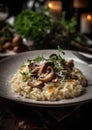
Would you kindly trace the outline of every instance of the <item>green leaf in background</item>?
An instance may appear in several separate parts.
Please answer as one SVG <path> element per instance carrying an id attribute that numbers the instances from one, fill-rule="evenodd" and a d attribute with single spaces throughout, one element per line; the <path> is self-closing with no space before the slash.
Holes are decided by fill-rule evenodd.
<path id="1" fill-rule="evenodd" d="M 65 28 L 71 32 L 69 33 L 75 33 L 76 31 L 75 27 L 77 23 L 76 20 L 76 18 L 74 17 L 72 17 L 68 20 L 66 20 L 65 15 L 66 17 L 66 12 L 65 11 L 63 12 L 62 13 L 61 25 Z"/>
<path id="2" fill-rule="evenodd" d="M 15 20 L 15 24 L 14 26 L 16 30 L 16 34 L 17 33 L 28 40 L 29 40 L 33 41 L 33 45 L 45 45 L 46 47 L 51 45 L 51 47 L 57 47 L 57 45 L 60 45 L 61 48 L 69 46 L 72 41 L 76 41 L 80 42 L 82 38 L 83 37 L 79 34 L 78 33 L 76 29 L 77 22 L 75 17 L 71 17 L 68 19 L 66 19 L 66 13 L 67 12 L 63 11 L 60 19 L 55 19 L 49 12 L 48 14 L 48 10 L 43 10 L 39 12 L 35 12 L 31 10 L 23 10 L 21 13 L 16 16 Z"/>
<path id="3" fill-rule="evenodd" d="M 40 41 L 46 37 L 46 36 L 50 31 L 52 27 L 52 23 L 48 17 L 43 14 L 38 12 L 34 12 L 30 10 L 24 10 L 16 17 L 15 22 L 15 28 L 18 33 L 23 37 L 27 39 L 30 39 L 38 42 L 39 41 Z"/>

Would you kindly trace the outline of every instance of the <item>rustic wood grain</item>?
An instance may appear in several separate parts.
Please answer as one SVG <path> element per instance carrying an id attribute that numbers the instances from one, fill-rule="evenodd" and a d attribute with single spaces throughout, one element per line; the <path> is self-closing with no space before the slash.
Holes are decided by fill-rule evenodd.
<path id="1" fill-rule="evenodd" d="M 12 102 L 2 99 L 0 99 L 0 130 L 74 130 L 72 129 L 76 130 L 79 129 L 83 127 L 84 128 L 89 124 L 88 129 L 89 128 L 92 127 L 90 123 L 88 122 L 90 121 L 89 119 L 91 115 L 92 117 L 92 111 L 91 113 L 92 108 L 92 104 L 91 103 L 80 106 L 67 107 L 55 108 L 47 108 L 35 107 L 27 106 L 19 104 L 16 104 Z"/>

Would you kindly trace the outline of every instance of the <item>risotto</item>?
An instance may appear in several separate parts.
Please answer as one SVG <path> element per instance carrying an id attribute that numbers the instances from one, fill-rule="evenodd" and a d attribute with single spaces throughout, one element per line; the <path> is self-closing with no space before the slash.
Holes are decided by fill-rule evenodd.
<path id="1" fill-rule="evenodd" d="M 51 54 L 48 59 L 44 58 L 43 56 L 39 56 L 34 59 L 30 60 L 27 60 L 17 71 L 13 76 L 11 80 L 11 86 L 15 93 L 17 93 L 22 96 L 26 98 L 29 98 L 35 100 L 46 101 L 53 101 L 65 99 L 72 98 L 79 96 L 85 91 L 86 81 L 86 79 L 82 72 L 77 68 L 75 67 L 74 62 L 73 60 L 66 61 L 65 59 L 60 56 L 60 54 Z"/>

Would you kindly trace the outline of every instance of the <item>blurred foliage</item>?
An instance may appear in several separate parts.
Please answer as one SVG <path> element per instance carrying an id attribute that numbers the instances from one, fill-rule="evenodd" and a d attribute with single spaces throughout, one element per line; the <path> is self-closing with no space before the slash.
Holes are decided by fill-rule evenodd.
<path id="1" fill-rule="evenodd" d="M 39 42 L 43 42 L 42 40 L 49 34 L 51 29 L 52 29 L 53 25 L 53 22 L 50 20 L 52 19 L 50 19 L 42 13 L 41 12 L 39 13 L 40 12 L 35 12 L 28 10 L 24 10 L 16 17 L 15 22 L 15 28 L 17 32 L 18 33 L 24 38 L 33 40 L 33 41 L 41 43 Z"/>
<path id="2" fill-rule="evenodd" d="M 3 44 L 8 41 L 12 39 L 13 35 L 12 30 L 11 32 L 12 26 L 10 24 L 6 23 L 4 23 L 3 26 L 0 27 L 0 44 Z"/>
<path id="3" fill-rule="evenodd" d="M 75 26 L 77 25 L 76 18 L 74 17 L 70 18 L 70 20 L 66 20 L 66 19 L 65 15 L 66 17 L 66 12 L 64 12 L 66 11 L 62 12 L 62 17 L 61 21 L 60 21 L 62 26 L 65 28 L 71 32 L 69 33 L 75 33 L 76 31 Z"/>
<path id="4" fill-rule="evenodd" d="M 39 12 L 34 12 L 30 10 L 24 10 L 17 16 L 16 17 L 15 22 L 15 26 L 16 32 L 22 36 L 24 38 L 28 39 L 33 40 L 34 44 L 38 44 L 36 45 L 43 44 L 47 44 L 55 46 L 59 45 L 63 47 L 69 45 L 69 44 L 72 40 L 81 41 L 81 36 L 76 30 L 76 19 L 73 17 L 67 20 L 65 16 L 66 16 L 66 12 L 64 11 L 61 16 L 61 18 L 54 17 L 48 9 L 45 9 Z"/>

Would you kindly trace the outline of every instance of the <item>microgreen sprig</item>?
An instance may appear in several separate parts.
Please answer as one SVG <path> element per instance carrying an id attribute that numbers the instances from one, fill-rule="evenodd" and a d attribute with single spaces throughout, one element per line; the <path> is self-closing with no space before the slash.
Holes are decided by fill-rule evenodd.
<path id="1" fill-rule="evenodd" d="M 42 61 L 47 60 L 42 56 L 44 55 L 40 55 L 35 58 L 31 60 L 30 59 L 26 60 L 30 63 L 36 63 L 37 62 L 38 63 Z"/>
<path id="2" fill-rule="evenodd" d="M 63 54 L 64 56 L 65 53 L 62 49 L 62 47 L 61 49 L 59 45 L 56 47 L 58 48 L 58 52 Z"/>
<path id="3" fill-rule="evenodd" d="M 20 72 L 23 77 L 23 81 L 26 82 L 27 82 L 29 77 L 28 78 L 28 73 L 24 72 Z"/>

